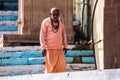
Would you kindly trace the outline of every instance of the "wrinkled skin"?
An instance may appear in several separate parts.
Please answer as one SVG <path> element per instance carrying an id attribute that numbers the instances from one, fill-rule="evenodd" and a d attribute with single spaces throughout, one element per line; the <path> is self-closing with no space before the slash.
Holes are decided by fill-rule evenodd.
<path id="1" fill-rule="evenodd" d="M 50 12 L 50 15 L 51 19 L 55 22 L 57 22 L 60 14 L 59 10 L 53 10 L 51 14 Z"/>

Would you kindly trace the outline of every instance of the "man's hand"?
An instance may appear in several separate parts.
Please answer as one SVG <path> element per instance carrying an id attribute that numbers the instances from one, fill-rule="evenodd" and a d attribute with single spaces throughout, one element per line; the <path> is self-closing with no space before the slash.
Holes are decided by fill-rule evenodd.
<path id="1" fill-rule="evenodd" d="M 46 49 L 43 49 L 42 52 L 42 56 L 45 57 L 46 55 Z"/>
<path id="2" fill-rule="evenodd" d="M 63 48 L 63 49 L 65 56 L 67 52 L 67 48 Z"/>

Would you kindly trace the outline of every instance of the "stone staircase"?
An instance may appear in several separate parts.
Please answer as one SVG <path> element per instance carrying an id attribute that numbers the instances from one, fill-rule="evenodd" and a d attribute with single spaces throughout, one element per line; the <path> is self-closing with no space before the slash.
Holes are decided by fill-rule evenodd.
<path id="1" fill-rule="evenodd" d="M 44 57 L 42 57 L 41 53 L 40 46 L 18 46 L 14 47 L 0 47 L 0 76 L 20 75 L 26 74 L 43 73 L 44 73 L 45 65 L 44 66 L 45 61 Z M 0 0 L 0 38 L 2 38 L 2 35 L 5 34 L 15 34 L 17 35 L 18 30 L 18 26 L 16 25 L 16 21 L 18 18 L 18 0 Z M 70 45 L 69 48 L 69 49 L 66 55 L 67 67 L 67 71 L 75 71 L 90 70 L 94 70 L 95 68 L 93 55 L 93 51 L 91 50 L 73 50 L 71 49 L 75 47 L 74 45 Z"/>
<path id="2" fill-rule="evenodd" d="M 0 48 L 0 76 L 11 75 L 17 75 L 38 73 L 44 73 L 45 65 L 44 66 L 45 60 L 45 59 L 41 54 L 40 46 L 22 46 L 18 47 L 4 47 Z M 93 55 L 93 51 L 89 50 L 73 50 L 71 49 L 75 46 L 73 45 L 69 45 L 69 51 L 68 49 L 66 56 L 65 54 L 67 63 L 67 70 L 65 71 L 79 71 L 90 70 L 94 70 L 95 68 Z"/>
<path id="3" fill-rule="evenodd" d="M 0 38 L 1 38 L 3 34 L 17 34 L 18 30 L 18 26 L 16 25 L 16 21 L 18 18 L 18 0 L 0 0 Z"/>

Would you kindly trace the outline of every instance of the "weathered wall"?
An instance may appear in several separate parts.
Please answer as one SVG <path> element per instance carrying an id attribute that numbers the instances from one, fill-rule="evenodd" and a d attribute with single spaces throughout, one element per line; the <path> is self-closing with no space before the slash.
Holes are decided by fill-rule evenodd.
<path id="1" fill-rule="evenodd" d="M 72 22 L 72 14 L 73 9 L 72 4 L 73 6 L 73 1 L 71 0 L 51 0 L 53 1 L 45 0 L 34 0 L 36 1 L 32 0 L 21 0 L 19 1 L 20 5 L 19 3 L 20 7 L 19 10 L 20 14 L 19 15 L 19 19 L 23 19 L 21 20 L 22 22 L 19 27 L 20 34 L 32 34 L 30 35 L 34 34 L 39 35 L 40 28 L 42 20 L 47 17 L 49 16 L 49 12 L 52 7 L 59 7 L 61 11 L 61 15 L 63 18 L 65 22 L 65 26 L 67 34 L 68 40 L 69 43 L 73 42 L 73 37 Z"/>
<path id="2" fill-rule="evenodd" d="M 105 9 L 104 18 L 104 53 L 105 53 L 104 58 L 104 62 L 105 66 L 104 64 L 105 69 L 118 68 L 120 68 L 120 25 L 119 27 L 120 23 L 120 0 L 105 0 L 105 7 L 104 11 Z"/>
<path id="3" fill-rule="evenodd" d="M 98 0 L 98 2 L 95 15 L 94 24 L 94 35 L 95 45 L 95 49 L 97 65 L 97 69 L 107 69 L 120 68 L 120 36 L 119 38 L 120 34 L 120 26 L 119 28 L 120 20 L 120 0 Z M 96 0 L 93 0 L 92 3 L 93 7 L 92 5 L 92 11 L 94 7 L 94 5 Z"/>

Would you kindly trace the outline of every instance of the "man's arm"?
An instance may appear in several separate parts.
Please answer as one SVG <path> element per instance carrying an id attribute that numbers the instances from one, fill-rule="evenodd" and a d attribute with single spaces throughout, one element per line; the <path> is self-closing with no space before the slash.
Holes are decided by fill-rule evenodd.
<path id="1" fill-rule="evenodd" d="M 46 37 L 47 31 L 46 26 L 47 28 L 45 21 L 43 21 L 41 25 L 40 33 L 40 37 L 39 38 L 41 46 L 42 54 L 44 57 L 46 54 Z"/>
<path id="2" fill-rule="evenodd" d="M 65 51 L 65 55 L 67 51 L 67 46 L 68 42 L 67 44 L 67 39 L 65 27 L 64 23 L 62 22 L 63 23 L 62 30 L 63 43 L 63 50 Z"/>
<path id="3" fill-rule="evenodd" d="M 67 39 L 66 34 L 65 27 L 63 27 L 63 33 L 62 31 L 63 39 L 63 44 L 64 48 L 67 48 Z"/>

